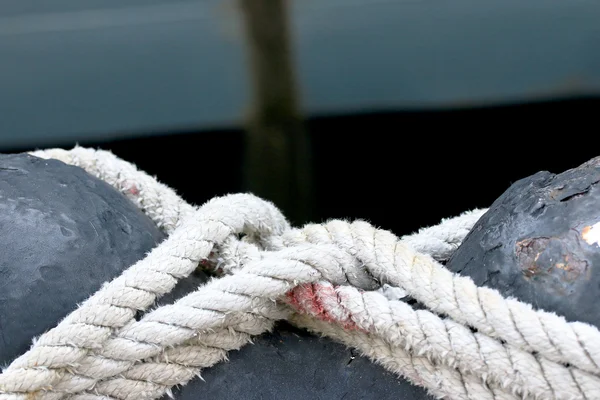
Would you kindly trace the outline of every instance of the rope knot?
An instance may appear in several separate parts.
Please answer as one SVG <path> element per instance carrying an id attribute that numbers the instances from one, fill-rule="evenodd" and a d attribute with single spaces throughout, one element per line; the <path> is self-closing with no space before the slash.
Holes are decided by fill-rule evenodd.
<path id="1" fill-rule="evenodd" d="M 272 329 L 275 321 L 285 319 L 358 349 L 393 372 L 429 389 L 434 396 L 452 399 L 600 399 L 600 331 L 588 324 L 567 322 L 561 317 L 504 297 L 495 290 L 477 286 L 468 278 L 453 274 L 442 265 L 485 210 L 474 210 L 403 238 L 360 221 L 335 220 L 293 229 L 273 204 L 250 194 L 233 194 L 212 199 L 197 209 L 184 201 L 173 190 L 108 152 L 77 147 L 70 151 L 54 149 L 33 153 L 41 158 L 56 158 L 80 167 L 111 184 L 133 201 L 170 236 L 145 257 L 99 290 L 62 321 L 35 341 L 30 350 L 12 362 L 0 376 L 0 400 L 51 399 L 87 400 L 114 399 L 156 399 L 198 375 L 200 370 L 225 359 L 229 350 L 239 349 L 255 335 Z M 200 266 L 219 276 L 172 304 L 150 310 L 156 298 L 172 290 L 179 279 L 184 279 Z M 400 297 L 405 296 L 421 304 L 418 309 Z M 145 312 L 138 321 L 135 317 L 139 311 Z"/>

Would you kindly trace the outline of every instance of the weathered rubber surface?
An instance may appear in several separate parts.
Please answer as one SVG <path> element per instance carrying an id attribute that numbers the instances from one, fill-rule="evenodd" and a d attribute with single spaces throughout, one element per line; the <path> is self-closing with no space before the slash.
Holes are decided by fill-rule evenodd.
<path id="1" fill-rule="evenodd" d="M 498 289 L 504 296 L 514 296 L 522 301 L 531 303 L 535 308 L 556 312 L 570 321 L 582 321 L 600 327 L 600 250 L 598 241 L 600 237 L 600 157 L 591 160 L 578 167 L 556 175 L 549 172 L 540 172 L 516 182 L 492 204 L 489 210 L 476 224 L 463 243 L 446 264 L 449 269 L 471 277 L 476 284 Z"/>
<path id="2" fill-rule="evenodd" d="M 4 365 L 28 349 L 32 338 L 50 328 L 100 287 L 102 283 L 115 277 L 164 239 L 153 223 L 127 199 L 105 183 L 91 176 L 81 169 L 55 160 L 43 160 L 23 154 L 0 155 L 0 363 Z M 243 399 L 247 400 L 304 399 L 352 400 L 365 399 L 423 400 L 432 398 L 421 388 L 412 385 L 341 345 L 326 338 L 321 338 L 282 323 L 276 331 L 256 338 L 255 342 L 229 354 L 230 360 L 203 371 L 205 382 L 196 379 L 174 392 L 177 400 L 207 399 L 216 400 Z M 174 291 L 159 300 L 159 304 L 167 304 L 194 289 L 207 279 L 204 274 L 198 272 L 178 283 Z"/>
<path id="3" fill-rule="evenodd" d="M 174 393 L 177 400 L 221 399 L 266 400 L 373 400 L 378 399 L 410 400 L 433 399 L 425 394 L 424 390 L 408 383 L 365 358 L 358 356 L 356 352 L 326 338 L 320 338 L 284 323 L 279 323 L 273 333 L 263 335 L 256 339 L 254 344 L 250 344 L 235 352 L 230 352 L 230 362 L 221 363 L 202 372 L 205 382 L 197 378 Z"/>
<path id="4" fill-rule="evenodd" d="M 140 259 L 165 237 L 151 221 L 127 199 L 107 184 L 82 170 L 54 160 L 43 160 L 24 154 L 0 155 L 0 364 L 5 365 L 30 347 L 31 340 L 53 326 L 99 288 L 106 281 L 118 276 L 124 269 Z"/>

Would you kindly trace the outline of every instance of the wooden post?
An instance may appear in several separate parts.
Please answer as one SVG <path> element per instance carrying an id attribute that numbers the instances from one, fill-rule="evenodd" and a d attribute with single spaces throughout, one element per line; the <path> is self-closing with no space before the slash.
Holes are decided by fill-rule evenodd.
<path id="1" fill-rule="evenodd" d="M 309 139 L 304 127 L 299 105 L 293 59 L 288 16 L 288 5 L 286 0 L 239 0 L 244 22 L 250 66 L 253 96 L 246 133 L 244 171 L 245 189 L 259 196 L 272 201 L 281 209 L 292 223 L 301 224 L 312 220 L 313 202 L 311 161 Z"/>

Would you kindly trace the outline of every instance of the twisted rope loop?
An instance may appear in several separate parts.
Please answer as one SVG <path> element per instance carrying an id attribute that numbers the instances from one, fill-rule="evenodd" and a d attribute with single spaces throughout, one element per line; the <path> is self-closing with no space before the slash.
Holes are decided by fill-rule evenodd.
<path id="1" fill-rule="evenodd" d="M 361 350 L 369 358 L 442 399 L 600 399 L 600 332 L 592 325 L 568 321 L 552 313 L 542 311 L 485 287 L 478 287 L 468 278 L 453 274 L 442 266 L 485 210 L 475 210 L 402 238 L 361 221 L 335 220 L 293 229 L 273 204 L 248 194 L 229 195 L 213 199 L 198 208 L 189 205 L 171 189 L 109 152 L 77 147 L 69 151 L 58 149 L 32 152 L 36 156 L 78 166 L 113 186 L 136 203 L 169 237 L 145 257 L 106 285 L 34 342 L 30 350 L 12 362 L 0 376 L 0 400 L 41 399 L 154 399 L 170 393 L 172 386 L 185 384 L 206 368 L 226 359 L 228 351 L 241 348 L 251 337 L 272 329 L 274 322 L 282 318 Z M 158 297 L 170 292 L 179 279 L 184 279 L 200 265 L 220 275 L 174 303 L 148 311 Z M 406 300 L 411 297 L 427 309 L 414 310 Z M 145 314 L 137 321 L 134 316 L 140 311 Z"/>

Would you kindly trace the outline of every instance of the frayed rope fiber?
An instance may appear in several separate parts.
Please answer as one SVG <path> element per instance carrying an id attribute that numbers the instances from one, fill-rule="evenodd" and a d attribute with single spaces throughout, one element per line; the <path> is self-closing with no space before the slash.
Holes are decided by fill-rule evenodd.
<path id="1" fill-rule="evenodd" d="M 434 397 L 450 399 L 600 399 L 600 334 L 595 326 L 579 322 L 568 322 L 562 317 L 503 296 L 495 290 L 476 286 L 471 279 L 451 273 L 443 265 L 485 210 L 472 210 L 401 239 L 363 221 L 334 220 L 293 229 L 274 204 L 249 194 L 235 194 L 214 198 L 198 208 L 185 202 L 172 189 L 107 151 L 76 147 L 71 150 L 53 149 L 31 152 L 39 158 L 56 159 L 79 167 L 107 182 L 129 198 L 169 236 L 162 243 L 112 281 L 108 282 L 62 321 L 35 340 L 29 351 L 14 360 L 0 375 L 0 400 L 50 399 L 107 400 L 155 399 L 171 393 L 172 386 L 184 385 L 204 369 L 226 359 L 228 351 L 238 349 L 251 341 L 252 336 L 271 330 L 275 321 L 283 319 L 352 347 L 389 370 L 428 390 Z M 185 279 L 198 267 L 210 269 L 218 276 L 174 303 L 150 310 L 157 298 L 171 291 L 179 279 Z M 413 309 L 407 299 L 417 300 L 425 309 Z M 145 314 L 138 320 L 134 317 L 141 311 Z"/>

